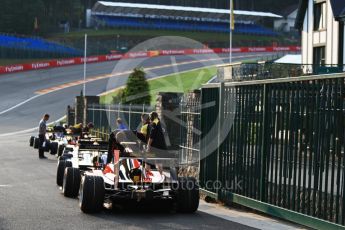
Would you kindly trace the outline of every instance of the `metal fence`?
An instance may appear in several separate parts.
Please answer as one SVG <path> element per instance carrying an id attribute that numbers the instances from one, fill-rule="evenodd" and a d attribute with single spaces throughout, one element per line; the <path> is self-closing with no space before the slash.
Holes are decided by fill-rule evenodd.
<path id="1" fill-rule="evenodd" d="M 260 81 L 235 82 L 205 86 L 202 90 L 201 129 L 202 134 L 201 139 L 200 184 L 206 193 L 216 196 L 224 202 L 234 202 L 315 228 L 324 229 L 336 229 L 343 228 L 345 224 L 345 206 L 344 191 L 345 139 L 344 130 L 345 74 L 335 74 L 331 76 L 308 76 L 285 79 L 276 79 Z"/>
<path id="2" fill-rule="evenodd" d="M 185 95 L 182 100 L 180 106 L 181 116 L 180 137 L 180 165 L 195 165 L 198 167 L 199 163 L 200 153 L 200 138 L 201 134 L 200 127 L 201 116 L 200 109 L 201 111 L 200 96 L 200 91 L 196 91 Z"/>
<path id="3" fill-rule="evenodd" d="M 345 66 L 341 65 L 327 65 L 319 66 L 321 65 L 303 64 L 283 64 L 271 62 L 267 62 L 251 63 L 244 63 L 236 64 L 232 65 L 232 77 L 233 81 L 246 80 L 256 80 L 271 79 L 293 77 L 298 77 L 304 75 L 314 75 L 334 73 L 339 73 L 344 72 Z"/>
<path id="4" fill-rule="evenodd" d="M 141 127 L 141 114 L 145 113 L 149 113 L 155 109 L 153 106 L 145 105 L 125 105 L 123 104 L 105 105 L 94 104 L 87 108 L 87 118 L 88 122 L 93 122 L 95 127 L 93 131 L 98 137 L 108 138 L 108 136 L 112 130 L 116 129 L 116 122 L 117 118 L 121 118 L 124 123 L 131 130 L 136 130 Z"/>

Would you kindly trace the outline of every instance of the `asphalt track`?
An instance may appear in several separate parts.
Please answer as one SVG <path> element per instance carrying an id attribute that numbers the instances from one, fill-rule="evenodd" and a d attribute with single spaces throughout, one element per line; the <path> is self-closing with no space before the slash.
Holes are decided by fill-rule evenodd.
<path id="1" fill-rule="evenodd" d="M 59 189 L 55 184 L 56 164 L 56 158 L 51 156 L 46 160 L 38 160 L 37 150 L 28 147 L 29 134 L 35 134 L 34 131 L 19 133 L 15 132 L 36 127 L 42 113 L 49 112 L 52 116 L 52 120 L 57 119 L 64 115 L 66 106 L 73 103 L 74 97 L 80 93 L 82 85 L 64 88 L 57 91 L 34 97 L 40 90 L 80 80 L 82 73 L 82 66 L 71 66 L 63 68 L 20 73 L 0 76 L 0 157 L 1 161 L 0 174 L 0 230 L 15 229 L 241 229 L 255 229 L 245 224 L 241 224 L 211 215 L 208 210 L 201 206 L 195 214 L 188 215 L 172 213 L 167 210 L 157 210 L 151 207 L 133 207 L 128 210 L 116 209 L 112 211 L 106 210 L 96 215 L 88 215 L 81 213 L 76 199 L 68 199 L 64 197 Z M 219 63 L 220 59 L 209 62 L 186 64 L 173 67 L 167 67 L 151 69 L 152 74 L 148 77 L 155 77 L 171 73 Z M 111 73 L 117 62 L 109 62 L 88 65 L 88 78 Z M 96 95 L 106 90 L 109 78 L 87 83 L 87 95 Z M 170 63 L 175 58 L 166 57 L 150 59 L 140 64 L 146 67 L 159 66 Z M 120 86 L 126 82 L 127 74 L 114 77 L 118 79 L 111 87 Z M 193 57 L 176 56 L 176 63 L 192 61 Z M 245 58 L 234 57 L 236 60 Z M 200 54 L 200 59 L 206 57 Z M 26 101 L 34 96 L 33 100 Z M 13 135 L 3 135 L 10 133 Z"/>
<path id="2" fill-rule="evenodd" d="M 2 164 L 0 168 L 0 230 L 38 230 L 59 229 L 63 230 L 84 229 L 110 229 L 115 230 L 130 229 L 229 229 L 250 230 L 254 228 L 223 219 L 209 214 L 204 211 L 199 211 L 194 214 L 188 215 L 175 213 L 165 209 L 152 208 L 152 205 L 140 207 L 132 207 L 128 209 L 115 208 L 114 210 L 105 210 L 98 214 L 90 215 L 82 213 L 79 208 L 77 199 L 73 199 L 65 198 L 55 183 L 56 167 L 57 162 L 55 157 L 50 155 L 48 160 L 39 160 L 37 150 L 28 147 L 28 135 L 22 135 L 15 138 L 0 138 L 0 157 Z M 159 207 L 159 204 L 153 204 Z"/>
<path id="3" fill-rule="evenodd" d="M 66 87 L 66 84 L 80 82 L 83 77 L 83 66 L 80 65 L 44 70 L 24 72 L 5 75 L 0 75 L 0 136 L 11 133 L 15 134 L 19 131 L 26 130 L 36 127 L 41 115 L 48 112 L 51 116 L 51 121 L 55 121 L 65 115 L 67 105 L 72 105 L 75 99 L 75 96 L 79 95 L 83 87 L 81 83 L 71 87 L 57 89 L 57 91 L 48 91 L 42 95 L 42 90 L 48 89 L 54 87 Z M 149 70 L 148 78 L 158 77 L 164 75 L 211 65 L 222 64 L 227 61 L 226 55 L 215 56 L 209 55 L 193 55 L 189 56 L 168 56 L 145 59 L 134 59 L 121 61 L 90 64 L 87 67 L 87 79 L 90 79 L 112 73 L 115 67 L 114 77 L 106 77 L 95 81 L 87 82 L 86 87 L 86 95 L 97 95 L 107 90 L 124 85 L 129 73 L 121 74 L 121 73 L 130 71 L 134 66 L 141 66 Z M 271 55 L 270 53 L 259 54 L 251 53 L 246 54 L 234 54 L 234 61 L 249 59 Z"/>

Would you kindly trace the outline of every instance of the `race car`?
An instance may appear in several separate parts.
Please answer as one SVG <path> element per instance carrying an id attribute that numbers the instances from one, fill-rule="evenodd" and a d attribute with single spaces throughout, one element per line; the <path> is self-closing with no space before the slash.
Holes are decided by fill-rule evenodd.
<path id="1" fill-rule="evenodd" d="M 93 213 L 101 211 L 105 203 L 114 205 L 119 204 L 125 204 L 129 201 L 138 202 L 151 202 L 155 200 L 166 201 L 171 204 L 176 204 L 178 212 L 193 213 L 198 209 L 199 203 L 199 188 L 196 179 L 187 177 L 181 178 L 177 177 L 177 165 L 178 159 L 175 153 L 168 152 L 152 153 L 148 153 L 141 149 L 136 142 L 121 142 L 121 146 L 125 146 L 125 151 L 121 152 L 115 149 L 113 163 L 107 165 L 103 168 L 94 168 L 93 170 L 87 171 L 82 175 L 79 192 L 79 205 L 82 212 L 87 213 Z"/>
<path id="2" fill-rule="evenodd" d="M 54 127 L 49 127 L 47 130 L 45 138 L 46 138 L 45 145 L 44 150 L 45 148 L 45 152 L 50 152 L 51 155 L 56 155 L 56 153 L 59 158 L 61 156 L 64 150 L 64 149 L 69 143 L 74 142 L 80 137 L 80 135 L 76 135 L 71 133 L 65 132 L 60 129 L 58 129 Z M 38 150 L 40 142 L 38 137 L 32 136 L 31 135 L 29 142 L 31 147 L 32 147 Z M 90 139 L 93 136 L 90 136 L 86 135 L 86 138 Z"/>
<path id="3" fill-rule="evenodd" d="M 55 130 L 54 127 L 49 127 L 47 130 L 45 138 L 46 140 L 44 144 L 45 152 L 49 152 L 50 150 L 51 155 L 56 155 L 57 153 L 61 153 L 63 150 L 64 145 L 68 142 L 64 133 L 58 130 Z M 30 146 L 36 148 L 34 149 L 39 149 L 40 142 L 39 138 L 35 136 L 31 136 L 29 140 L 29 142 Z"/>
<path id="4" fill-rule="evenodd" d="M 44 151 L 46 152 L 50 152 L 51 155 L 56 155 L 58 152 L 63 150 L 63 146 L 59 148 L 59 143 L 62 142 L 64 143 L 66 141 L 61 137 L 56 138 L 56 134 L 51 133 L 47 133 L 46 136 L 46 140 L 44 144 Z M 31 135 L 29 142 L 31 147 L 33 147 L 36 149 L 38 149 L 40 144 L 40 141 L 38 137 L 32 136 Z"/>
<path id="5" fill-rule="evenodd" d="M 107 161 L 103 157 L 107 157 L 108 142 L 100 140 L 101 139 L 84 139 L 80 140 L 74 145 L 67 145 L 63 154 L 59 159 L 57 167 L 57 174 L 56 181 L 58 186 L 62 186 L 62 190 L 63 194 L 67 197 L 75 197 L 78 195 L 81 176 L 84 172 L 89 171 L 95 169 L 102 168 L 104 163 L 102 163 Z"/>

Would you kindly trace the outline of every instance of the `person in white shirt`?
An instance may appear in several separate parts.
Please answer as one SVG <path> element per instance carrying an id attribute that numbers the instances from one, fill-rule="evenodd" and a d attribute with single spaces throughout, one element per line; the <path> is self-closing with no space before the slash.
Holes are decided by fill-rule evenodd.
<path id="1" fill-rule="evenodd" d="M 46 123 L 49 119 L 49 114 L 45 114 L 39 123 L 39 130 L 38 134 L 39 140 L 39 151 L 38 149 L 39 155 L 39 159 L 45 159 L 46 157 L 44 155 L 44 150 L 45 146 L 43 146 L 43 145 L 46 140 L 45 135 L 46 137 L 46 133 L 47 125 Z"/>

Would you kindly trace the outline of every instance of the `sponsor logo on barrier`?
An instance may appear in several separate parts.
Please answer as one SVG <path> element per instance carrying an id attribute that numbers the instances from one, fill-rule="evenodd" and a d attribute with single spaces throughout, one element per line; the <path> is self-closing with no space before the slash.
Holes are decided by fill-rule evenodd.
<path id="1" fill-rule="evenodd" d="M 93 57 L 87 57 L 86 60 L 87 63 L 92 62 L 98 62 L 99 61 L 99 57 L 97 56 Z M 83 64 L 84 62 L 84 58 L 82 58 L 80 59 Z"/>
<path id="2" fill-rule="evenodd" d="M 232 52 L 243 52 L 242 48 L 232 48 Z M 227 48 L 221 48 L 221 52 L 224 53 L 229 53 L 229 50 L 231 49 Z"/>
<path id="3" fill-rule="evenodd" d="M 273 50 L 276 51 L 290 51 L 291 50 L 290 47 L 273 47 Z"/>
<path id="4" fill-rule="evenodd" d="M 45 68 L 49 67 L 51 65 L 47 62 L 45 63 L 32 63 L 31 65 L 32 69 L 36 69 Z"/>
<path id="5" fill-rule="evenodd" d="M 107 55 L 105 56 L 106 60 L 118 60 L 122 58 L 122 55 Z"/>
<path id="6" fill-rule="evenodd" d="M 87 62 L 97 62 L 99 59 L 99 57 L 88 57 L 87 60 Z M 83 60 L 84 62 L 84 59 Z"/>
<path id="7" fill-rule="evenodd" d="M 161 53 L 161 55 L 180 55 L 185 54 L 185 50 L 162 50 Z"/>
<path id="8" fill-rule="evenodd" d="M 267 51 L 267 48 L 265 47 L 248 47 L 248 51 L 251 52 L 263 52 Z"/>
<path id="9" fill-rule="evenodd" d="M 119 54 L 88 57 L 87 60 L 88 63 L 93 62 L 100 62 L 105 61 L 118 60 L 122 58 L 137 58 L 170 55 L 198 54 L 206 54 L 214 52 L 219 53 L 229 53 L 229 48 L 215 48 L 213 49 L 195 49 L 173 50 L 156 50 L 145 52 L 146 51 L 135 52 L 131 52 L 124 55 Z M 72 58 L 70 59 L 64 59 L 52 61 L 50 62 L 34 63 L 22 65 L 16 65 L 4 66 L 0 68 L 0 73 L 9 73 L 21 71 L 25 71 L 35 69 L 49 68 L 52 67 L 70 65 L 77 64 L 81 64 L 84 62 L 84 58 Z M 244 47 L 232 48 L 232 52 L 239 52 L 243 53 L 250 52 L 263 52 L 286 51 L 301 51 L 301 46 L 289 46 L 287 47 Z"/>
<path id="10" fill-rule="evenodd" d="M 193 53 L 196 54 L 205 54 L 211 53 L 215 52 L 211 49 L 193 49 Z"/>
<path id="11" fill-rule="evenodd" d="M 126 56 L 130 58 L 146 57 L 148 56 L 147 52 L 130 52 L 132 53 L 128 53 Z"/>
<path id="12" fill-rule="evenodd" d="M 57 65 L 59 66 L 70 65 L 75 64 L 75 59 L 65 59 L 63 60 L 57 60 Z"/>
<path id="13" fill-rule="evenodd" d="M 24 66 L 23 65 L 20 65 L 16 66 L 6 66 L 5 68 L 5 72 L 11 73 L 12 72 L 20 71 L 24 70 Z"/>
<path id="14" fill-rule="evenodd" d="M 153 57 L 158 56 L 160 55 L 159 51 L 148 51 L 148 53 L 149 57 Z"/>

